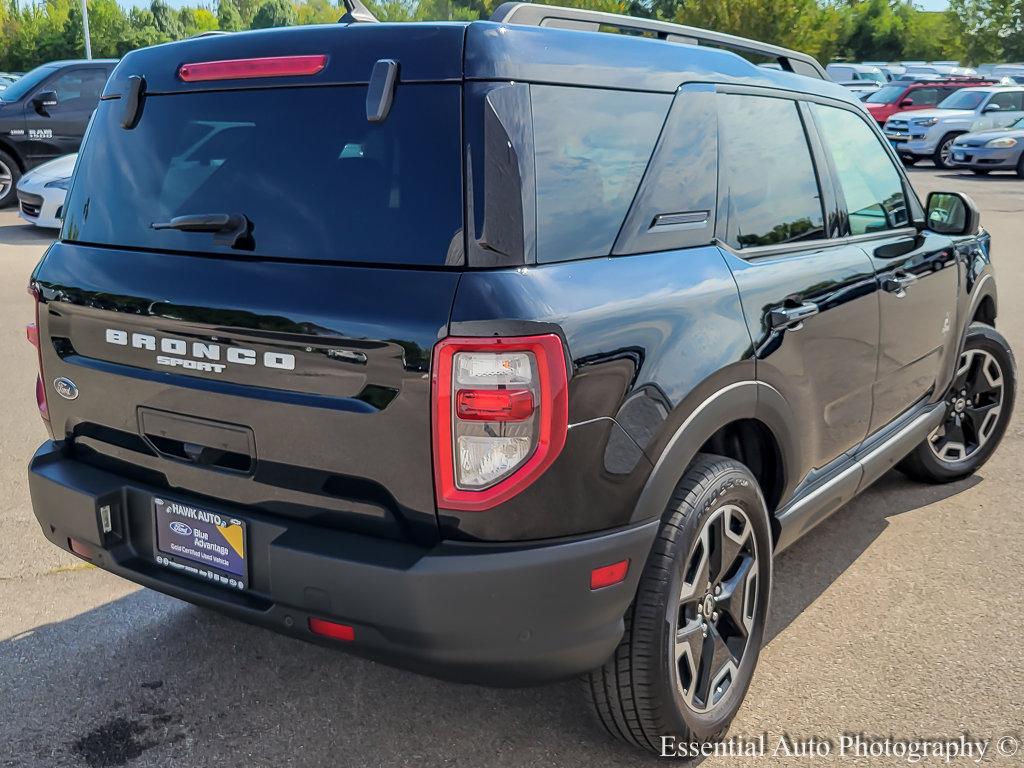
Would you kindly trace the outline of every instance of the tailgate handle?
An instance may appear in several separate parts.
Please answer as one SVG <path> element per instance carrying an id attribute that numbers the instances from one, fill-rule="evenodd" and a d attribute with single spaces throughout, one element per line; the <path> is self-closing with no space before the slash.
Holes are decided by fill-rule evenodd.
<path id="1" fill-rule="evenodd" d="M 256 460 L 254 436 L 252 430 L 246 427 L 160 411 L 148 408 L 138 408 L 139 429 L 141 436 L 153 451 L 164 458 L 193 464 L 223 471 L 251 474 L 255 467 Z"/>

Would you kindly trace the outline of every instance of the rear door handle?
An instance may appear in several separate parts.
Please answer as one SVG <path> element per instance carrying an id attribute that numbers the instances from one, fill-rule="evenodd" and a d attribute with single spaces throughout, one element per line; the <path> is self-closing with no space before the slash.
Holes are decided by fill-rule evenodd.
<path id="1" fill-rule="evenodd" d="M 795 306 L 784 306 L 770 310 L 768 320 L 772 330 L 798 330 L 803 327 L 803 322 L 819 313 L 820 309 L 818 304 L 808 301 Z"/>
<path id="2" fill-rule="evenodd" d="M 905 297 L 907 289 L 919 278 L 917 276 L 906 272 L 899 271 L 887 276 L 882 280 L 882 286 L 885 291 L 895 294 L 897 298 Z"/>

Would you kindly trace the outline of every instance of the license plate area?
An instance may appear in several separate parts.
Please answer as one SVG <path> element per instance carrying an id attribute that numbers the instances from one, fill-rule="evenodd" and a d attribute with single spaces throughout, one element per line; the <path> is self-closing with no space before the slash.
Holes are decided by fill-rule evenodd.
<path id="1" fill-rule="evenodd" d="M 156 562 L 160 565 L 230 589 L 244 590 L 248 587 L 247 534 L 247 522 L 235 517 L 227 516 L 177 501 L 154 497 L 153 504 L 156 533 Z"/>

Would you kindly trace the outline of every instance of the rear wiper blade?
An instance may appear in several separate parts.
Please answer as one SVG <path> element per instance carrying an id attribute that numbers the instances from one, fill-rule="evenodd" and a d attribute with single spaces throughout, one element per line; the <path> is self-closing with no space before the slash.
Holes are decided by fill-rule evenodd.
<path id="1" fill-rule="evenodd" d="M 177 216 L 166 222 L 154 222 L 150 225 L 153 230 L 171 229 L 187 232 L 206 232 L 215 234 L 214 243 L 220 245 L 225 245 L 232 248 L 246 250 L 253 250 L 255 245 L 252 235 L 254 225 L 244 214 L 236 214 L 215 213 L 211 214 L 193 214 Z"/>

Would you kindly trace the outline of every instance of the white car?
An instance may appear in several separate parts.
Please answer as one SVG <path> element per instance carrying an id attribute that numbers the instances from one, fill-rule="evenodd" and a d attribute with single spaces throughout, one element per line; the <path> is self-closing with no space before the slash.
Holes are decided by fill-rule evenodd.
<path id="1" fill-rule="evenodd" d="M 37 226 L 58 229 L 62 226 L 63 207 L 78 155 L 74 153 L 53 160 L 43 164 L 23 175 L 17 185 L 17 195 L 19 203 L 19 216 L 26 221 Z"/>

